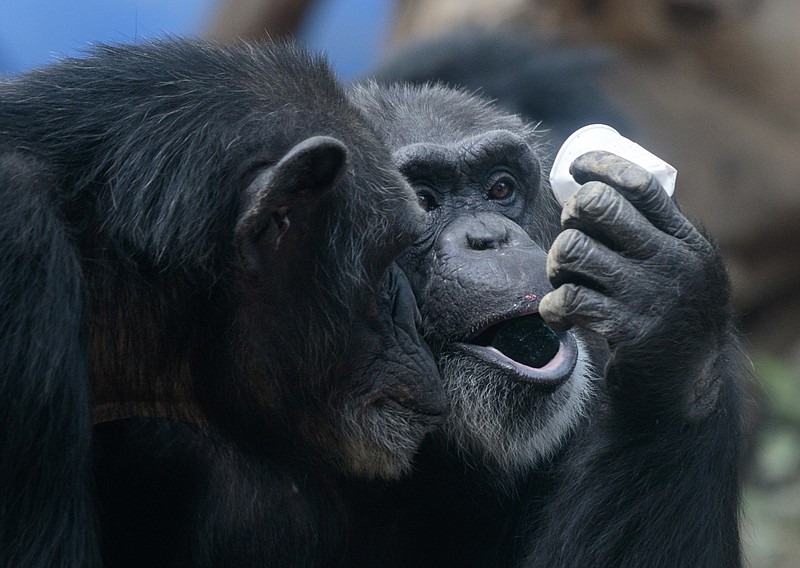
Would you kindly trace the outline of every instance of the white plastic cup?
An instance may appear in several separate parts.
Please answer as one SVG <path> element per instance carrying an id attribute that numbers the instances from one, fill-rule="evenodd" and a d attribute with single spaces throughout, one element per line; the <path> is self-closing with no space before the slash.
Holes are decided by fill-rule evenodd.
<path id="1" fill-rule="evenodd" d="M 581 128 L 568 137 L 560 149 L 554 161 L 550 174 L 550 183 L 555 196 L 562 206 L 568 198 L 576 192 L 580 187 L 569 172 L 569 167 L 575 159 L 589 151 L 604 150 L 636 163 L 654 175 L 669 196 L 673 195 L 677 173 L 676 169 L 639 145 L 621 135 L 612 127 L 601 124 L 593 124 Z"/>

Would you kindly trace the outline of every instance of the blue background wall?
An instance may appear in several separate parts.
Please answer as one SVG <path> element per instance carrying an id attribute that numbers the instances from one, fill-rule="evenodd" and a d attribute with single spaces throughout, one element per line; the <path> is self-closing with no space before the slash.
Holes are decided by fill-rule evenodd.
<path id="1" fill-rule="evenodd" d="M 57 57 L 78 55 L 92 43 L 105 42 L 132 42 L 166 35 L 199 35 L 216 12 L 218 0 L 0 0 L 0 73 L 12 74 L 54 61 Z M 326 52 L 342 78 L 349 79 L 366 69 L 375 61 L 388 27 L 392 9 L 391 0 L 318 0 L 300 31 L 300 37 L 315 49 Z"/>

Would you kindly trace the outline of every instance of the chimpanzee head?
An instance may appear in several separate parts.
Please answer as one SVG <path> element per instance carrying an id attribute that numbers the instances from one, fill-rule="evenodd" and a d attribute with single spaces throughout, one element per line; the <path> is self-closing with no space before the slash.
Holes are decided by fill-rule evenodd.
<path id="1" fill-rule="evenodd" d="M 259 451 L 278 452 L 303 461 L 320 460 L 353 474 L 392 476 L 405 469 L 422 438 L 438 424 L 447 408 L 434 361 L 416 331 L 418 315 L 408 281 L 392 264 L 398 254 L 421 235 L 425 219 L 413 193 L 372 128 L 348 100 L 324 61 L 290 45 L 220 47 L 200 42 L 170 41 L 130 46 L 98 47 L 88 57 L 67 60 L 0 85 L 0 152 L 31 157 L 48 181 L 39 199 L 78 250 L 86 289 L 88 351 L 95 404 L 113 407 L 106 418 L 169 414 L 170 403 L 198 406 L 214 428 Z"/>
<path id="2" fill-rule="evenodd" d="M 229 269 L 224 277 L 225 316 L 216 325 L 232 331 L 227 339 L 229 384 L 212 380 L 203 400 L 213 409 L 215 399 L 228 401 L 220 415 L 229 423 L 270 438 L 278 431 L 281 440 L 301 440 L 311 451 L 296 454 L 314 462 L 320 456 L 340 470 L 363 476 L 395 476 L 407 469 L 423 437 L 441 423 L 447 405 L 432 355 L 417 331 L 419 316 L 409 282 L 393 263 L 398 254 L 419 238 L 426 222 L 424 214 L 407 182 L 392 164 L 391 155 L 358 111 L 350 104 L 323 62 L 277 49 L 267 59 L 261 54 L 235 65 L 253 67 L 235 74 L 228 70 L 238 95 L 217 110 L 229 117 L 241 112 L 235 139 L 224 156 L 208 163 L 228 164 L 224 177 L 240 184 Z"/>
<path id="3" fill-rule="evenodd" d="M 421 235 L 425 219 L 408 184 L 392 166 L 388 153 L 368 132 L 344 132 L 359 119 L 350 114 L 348 127 L 340 126 L 337 137 L 317 136 L 302 140 L 276 162 L 259 168 L 245 191 L 246 198 L 236 228 L 237 259 L 237 343 L 248 347 L 236 359 L 269 368 L 269 377 L 255 383 L 248 381 L 248 396 L 278 410 L 275 414 L 290 420 L 269 426 L 294 429 L 320 453 L 346 471 L 364 476 L 392 477 L 407 469 L 423 437 L 442 421 L 446 404 L 433 357 L 417 331 L 420 319 L 413 292 L 403 272 L 392 261 Z M 254 367 L 244 375 L 257 378 L 260 372 Z"/>
<path id="4" fill-rule="evenodd" d="M 399 169 L 409 181 L 429 219 L 423 236 L 400 257 L 399 263 L 408 276 L 422 312 L 424 336 L 434 351 L 453 408 L 444 435 L 471 456 L 512 472 L 533 463 L 552 452 L 577 423 L 591 391 L 589 358 L 581 340 L 574 331 L 555 332 L 538 315 L 539 300 L 553 289 L 546 275 L 546 250 L 559 229 L 559 208 L 542 179 L 540 136 L 516 117 L 501 113 L 479 98 L 439 87 L 380 87 L 371 83 L 354 87 L 350 95 L 384 134 Z"/>

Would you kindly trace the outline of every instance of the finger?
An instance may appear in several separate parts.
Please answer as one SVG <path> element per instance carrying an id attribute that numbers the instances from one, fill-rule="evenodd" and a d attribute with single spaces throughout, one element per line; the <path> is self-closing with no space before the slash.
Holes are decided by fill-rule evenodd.
<path id="1" fill-rule="evenodd" d="M 643 168 L 614 154 L 603 151 L 591 151 L 577 158 L 570 167 L 570 172 L 578 183 L 583 184 L 593 181 L 599 181 L 611 186 L 618 191 L 655 226 L 667 234 L 682 239 L 696 232 L 695 228 L 680 212 L 672 198 L 668 196 L 654 176 Z"/>
<path id="2" fill-rule="evenodd" d="M 544 321 L 554 329 L 561 332 L 573 326 L 581 327 L 599 334 L 611 343 L 620 342 L 628 332 L 624 325 L 626 310 L 621 303 L 594 290 L 574 284 L 566 284 L 544 296 L 539 305 L 539 312 Z"/>
<path id="3" fill-rule="evenodd" d="M 554 287 L 569 283 L 576 283 L 608 294 L 628 278 L 634 277 L 638 270 L 634 264 L 584 233 L 574 229 L 568 229 L 559 234 L 549 251 L 546 264 L 547 275 Z"/>
<path id="4" fill-rule="evenodd" d="M 562 211 L 561 222 L 564 227 L 577 229 L 613 249 L 633 258 L 642 259 L 651 257 L 660 247 L 658 240 L 668 238 L 657 229 L 627 200 L 610 186 L 600 182 L 589 182 L 581 187 L 577 193 L 567 200 Z"/>

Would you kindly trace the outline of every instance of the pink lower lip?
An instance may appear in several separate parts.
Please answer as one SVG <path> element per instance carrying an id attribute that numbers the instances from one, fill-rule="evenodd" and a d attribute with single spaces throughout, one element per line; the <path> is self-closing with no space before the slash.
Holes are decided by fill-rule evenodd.
<path id="1" fill-rule="evenodd" d="M 454 348 L 478 358 L 495 367 L 506 371 L 510 379 L 550 389 L 555 388 L 567 380 L 571 374 L 577 361 L 577 343 L 571 332 L 558 334 L 560 340 L 559 349 L 555 356 L 546 364 L 540 368 L 530 367 L 509 358 L 493 347 L 461 343 L 454 344 Z"/>

